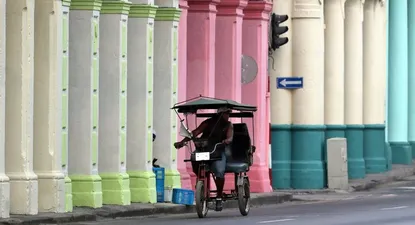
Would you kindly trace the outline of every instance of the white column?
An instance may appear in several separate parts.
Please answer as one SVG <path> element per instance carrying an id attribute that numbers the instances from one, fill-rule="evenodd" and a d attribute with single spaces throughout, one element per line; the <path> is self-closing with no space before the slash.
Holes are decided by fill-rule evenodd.
<path id="1" fill-rule="evenodd" d="M 14 214 L 28 214 L 33 215 L 38 213 L 38 183 L 36 174 L 33 171 L 33 108 L 34 66 L 33 62 L 34 48 L 34 41 L 33 36 L 34 30 L 34 0 L 8 0 L 6 6 L 6 50 L 6 72 L 7 76 L 6 83 L 6 114 L 5 118 L 6 130 L 5 134 L 6 168 L 6 173 L 10 180 L 10 212 Z"/>
<path id="2" fill-rule="evenodd" d="M 154 144 L 154 157 L 158 159 L 161 167 L 166 168 L 165 181 L 165 187 L 181 187 L 180 175 L 177 169 L 177 150 L 172 146 L 177 138 L 177 118 L 175 112 L 170 108 L 177 102 L 178 62 L 177 64 L 178 54 L 178 28 L 180 13 L 180 9 L 173 7 L 160 7 L 157 11 L 155 20 L 154 43 L 154 103 L 154 127 L 157 132 L 158 139 Z"/>
<path id="3" fill-rule="evenodd" d="M 272 57 L 269 58 L 268 68 L 270 79 L 270 83 L 271 105 L 271 123 L 277 125 L 286 125 L 292 123 L 292 110 L 291 103 L 292 94 L 291 90 L 283 89 L 276 89 L 277 85 L 276 81 L 277 77 L 288 77 L 292 76 L 292 28 L 293 30 L 292 23 L 291 14 L 293 5 L 291 1 L 277 1 L 273 3 L 273 12 L 277 14 L 287 14 L 290 18 L 284 22 L 284 26 L 287 26 L 289 29 L 287 33 L 282 36 L 289 38 L 289 42 L 285 45 L 273 52 Z"/>
<path id="4" fill-rule="evenodd" d="M 303 89 L 293 91 L 293 117 L 292 136 L 292 140 L 291 169 L 291 187 L 297 189 L 317 189 L 324 188 L 326 183 L 325 178 L 326 171 L 324 153 L 324 107 L 324 24 L 323 1 L 317 0 L 308 1 L 294 0 L 292 20 L 293 74 L 304 77 L 304 85 Z"/>
<path id="5" fill-rule="evenodd" d="M 156 203 L 155 175 L 152 171 L 153 145 L 152 141 L 153 119 L 153 68 L 154 18 L 156 14 L 157 6 L 153 5 L 153 1 L 150 1 L 146 4 L 133 4 L 130 9 L 128 25 L 128 45 L 127 54 L 128 64 L 127 87 L 128 91 L 127 102 L 127 170 L 130 177 L 131 202 Z"/>
<path id="6" fill-rule="evenodd" d="M 345 134 L 347 141 L 348 171 L 349 179 L 359 179 L 365 177 L 364 144 L 363 108 L 363 22 L 363 8 L 364 0 L 347 0 L 345 6 L 345 52 L 344 103 L 345 123 L 347 127 Z"/>
<path id="7" fill-rule="evenodd" d="M 304 89 L 293 92 L 293 124 L 324 124 L 324 48 L 324 26 L 322 1 L 318 0 L 313 0 L 311 4 L 306 4 L 299 0 L 294 0 L 292 21 L 293 69 L 292 73 L 296 76 L 304 76 Z"/>
<path id="8" fill-rule="evenodd" d="M 102 206 L 102 194 L 101 179 L 98 173 L 98 139 L 99 85 L 99 18 L 101 5 L 101 1 L 95 0 L 72 0 L 71 5 L 69 29 L 69 118 L 68 134 L 69 136 L 68 148 L 69 156 L 69 173 L 72 183 L 73 206 L 85 206 L 97 208 Z"/>
<path id="9" fill-rule="evenodd" d="M 5 174 L 5 111 L 5 94 L 6 58 L 5 52 L 6 42 L 6 0 L 0 0 L 0 218 L 8 218 L 10 209 L 10 189 L 9 178 Z"/>
<path id="10" fill-rule="evenodd" d="M 61 132 L 62 136 L 62 170 L 65 175 L 65 211 L 72 212 L 73 208 L 72 197 L 72 187 L 71 180 L 68 175 L 68 115 L 69 111 L 68 107 L 69 87 L 69 20 L 70 0 L 63 0 L 62 3 L 62 67 L 62 123 L 61 121 L 62 128 Z"/>
<path id="11" fill-rule="evenodd" d="M 129 205 L 131 201 L 129 182 L 129 177 L 126 171 L 126 145 L 127 139 L 126 135 L 127 111 L 127 24 L 130 3 L 122 1 L 103 1 L 101 10 L 100 27 L 100 67 L 99 85 L 100 89 L 99 106 L 99 173 L 102 179 L 103 200 L 103 204 Z"/>
<path id="12" fill-rule="evenodd" d="M 363 31 L 362 27 L 363 17 L 363 5 L 362 0 L 347 0 L 345 10 L 346 14 L 345 25 L 345 124 L 362 124 L 363 120 L 363 78 Z"/>
<path id="13" fill-rule="evenodd" d="M 365 4 L 364 25 L 364 78 L 363 82 L 364 86 L 364 97 L 363 101 L 364 113 L 363 118 L 364 124 L 384 124 L 385 118 L 385 107 L 386 71 L 386 34 L 387 36 L 386 28 L 386 13 L 384 1 L 372 0 L 366 0 Z"/>
<path id="14" fill-rule="evenodd" d="M 65 212 L 65 186 L 64 175 L 62 171 L 62 163 L 61 152 L 62 148 L 61 137 L 62 125 L 61 127 L 62 109 L 62 66 L 61 62 L 62 46 L 62 2 L 58 0 L 35 1 L 35 20 L 34 32 L 35 36 L 34 59 L 34 125 L 33 132 L 34 138 L 33 142 L 34 160 L 34 170 L 38 176 L 39 192 L 38 206 L 40 212 Z"/>
<path id="15" fill-rule="evenodd" d="M 344 14 L 345 16 L 344 7 L 345 0 L 325 0 L 324 3 L 325 38 L 325 50 L 324 91 L 325 124 L 334 125 L 344 125 Z"/>
<path id="16" fill-rule="evenodd" d="M 272 187 L 275 189 L 286 189 L 291 187 L 291 154 L 292 150 L 291 145 L 292 104 L 292 91 L 285 89 L 277 89 L 277 77 L 288 77 L 292 76 L 292 51 L 293 47 L 292 43 L 292 10 L 293 6 L 292 1 L 275 1 L 273 4 L 273 12 L 277 14 L 288 15 L 289 19 L 282 24 L 290 29 L 283 36 L 289 39 L 288 43 L 272 52 L 272 57 L 268 57 L 268 67 L 270 91 L 270 101 L 269 106 L 270 110 L 271 130 L 271 152 L 272 174 Z M 286 143 L 282 145 L 279 143 Z"/>

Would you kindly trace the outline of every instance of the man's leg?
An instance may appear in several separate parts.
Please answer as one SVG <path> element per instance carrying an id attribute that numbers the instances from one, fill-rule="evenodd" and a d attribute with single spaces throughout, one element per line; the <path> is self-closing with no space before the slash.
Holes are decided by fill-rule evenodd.
<path id="1" fill-rule="evenodd" d="M 226 157 L 225 153 L 222 154 L 222 159 L 217 161 L 214 161 L 212 164 L 212 168 L 216 178 L 215 184 L 216 183 L 217 190 L 216 209 L 217 211 L 221 211 L 222 209 L 222 200 L 223 192 L 225 181 L 226 158 Z"/>

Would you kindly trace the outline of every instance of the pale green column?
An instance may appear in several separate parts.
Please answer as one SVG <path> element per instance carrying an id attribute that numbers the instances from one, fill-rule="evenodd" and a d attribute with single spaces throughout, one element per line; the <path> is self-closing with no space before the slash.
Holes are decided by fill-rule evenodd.
<path id="1" fill-rule="evenodd" d="M 130 2 L 120 1 L 103 1 L 101 10 L 100 25 L 100 66 L 99 85 L 100 89 L 99 106 L 99 173 L 102 179 L 103 203 L 106 204 L 129 205 L 131 200 L 129 175 L 126 172 L 126 145 L 127 139 L 126 135 L 127 117 L 127 24 Z"/>
<path id="2" fill-rule="evenodd" d="M 98 124 L 99 100 L 99 20 L 101 5 L 101 1 L 95 0 L 72 0 L 70 9 L 69 28 L 69 120 L 68 132 L 69 173 L 72 183 L 73 206 L 85 206 L 97 208 L 102 206 L 102 187 L 101 178 L 98 174 Z"/>
<path id="3" fill-rule="evenodd" d="M 34 122 L 33 133 L 34 157 L 34 170 L 38 178 L 38 202 L 39 212 L 52 212 L 61 213 L 65 211 L 65 185 L 64 174 L 62 171 L 62 159 L 61 155 L 62 149 L 61 140 L 62 96 L 62 66 L 61 62 L 62 46 L 62 6 L 61 1 L 35 1 L 35 11 L 34 38 L 35 42 L 34 49 L 34 114 L 33 118 Z"/>
<path id="4" fill-rule="evenodd" d="M 33 215 L 38 213 L 38 181 L 37 176 L 33 171 L 33 132 L 34 68 L 33 59 L 34 61 L 34 12 L 35 0 L 7 0 L 6 5 L 6 71 L 7 77 L 6 81 L 5 146 L 6 175 L 10 178 L 10 213 L 15 214 L 20 214 Z"/>
<path id="5" fill-rule="evenodd" d="M 165 187 L 181 187 L 180 174 L 177 169 L 177 150 L 172 146 L 177 138 L 177 118 L 175 113 L 171 108 L 177 101 L 178 63 L 178 27 L 181 9 L 172 7 L 160 7 L 157 11 L 155 20 L 154 43 L 154 101 L 158 104 L 154 104 L 154 127 L 157 132 L 158 139 L 154 144 L 154 157 L 158 159 L 160 166 L 166 168 Z"/>
<path id="6" fill-rule="evenodd" d="M 5 173 L 5 110 L 5 93 L 6 59 L 5 51 L 6 43 L 6 0 L 0 0 L 0 97 L 0 159 L 0 218 L 8 218 L 10 215 L 10 188 L 9 179 Z"/>
<path id="7" fill-rule="evenodd" d="M 68 175 L 68 114 L 69 80 L 69 16 L 70 6 L 71 0 L 63 0 L 62 3 L 62 67 L 62 169 L 65 176 L 65 212 L 72 212 L 73 208 L 72 191 L 72 185 L 71 180 Z"/>
<path id="8" fill-rule="evenodd" d="M 153 147 L 152 139 L 153 121 L 153 48 L 154 18 L 156 14 L 157 6 L 154 6 L 152 1 L 145 5 L 137 4 L 131 5 L 129 16 L 128 29 L 128 83 L 127 87 L 128 91 L 127 104 L 127 154 L 128 158 L 127 167 L 127 171 L 130 177 L 131 202 L 156 203 L 155 175 L 152 171 Z"/>

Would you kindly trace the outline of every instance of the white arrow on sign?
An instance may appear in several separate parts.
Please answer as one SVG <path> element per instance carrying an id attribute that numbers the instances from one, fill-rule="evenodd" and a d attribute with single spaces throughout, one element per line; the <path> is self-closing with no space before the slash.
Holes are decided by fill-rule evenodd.
<path id="1" fill-rule="evenodd" d="M 279 83 L 282 85 L 285 87 L 287 86 L 285 85 L 300 85 L 301 83 L 301 81 L 288 81 L 285 79 L 284 79 Z"/>

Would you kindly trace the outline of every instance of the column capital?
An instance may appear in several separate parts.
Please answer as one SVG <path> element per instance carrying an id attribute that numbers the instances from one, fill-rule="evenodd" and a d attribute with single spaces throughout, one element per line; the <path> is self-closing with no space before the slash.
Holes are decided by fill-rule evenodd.
<path id="1" fill-rule="evenodd" d="M 244 10 L 244 19 L 251 20 L 264 20 L 268 21 L 270 17 L 270 13 L 272 10 L 272 3 L 268 1 L 249 1 L 247 6 Z"/>
<path id="2" fill-rule="evenodd" d="M 130 6 L 129 17 L 132 18 L 155 18 L 158 6 L 152 5 L 138 4 L 134 4 Z"/>
<path id="3" fill-rule="evenodd" d="M 70 7 L 71 3 L 71 0 L 62 0 L 62 5 L 65 6 Z"/>
<path id="4" fill-rule="evenodd" d="M 121 14 L 128 15 L 130 9 L 131 3 L 126 1 L 117 1 L 113 0 L 115 1 L 104 1 L 102 2 L 101 11 L 102 14 Z"/>
<path id="5" fill-rule="evenodd" d="M 180 0 L 179 3 L 179 8 L 182 9 L 188 9 L 189 8 L 188 1 L 186 0 Z"/>
<path id="6" fill-rule="evenodd" d="M 73 10 L 93 10 L 98 11 L 100 10 L 102 5 L 102 1 L 100 0 L 72 0 L 71 2 L 70 9 Z"/>
<path id="7" fill-rule="evenodd" d="M 189 8 L 190 6 L 189 11 L 192 12 L 217 12 L 217 6 L 220 2 L 220 0 L 188 0 Z"/>
<path id="8" fill-rule="evenodd" d="M 181 12 L 181 9 L 173 7 L 159 7 L 156 13 L 155 20 L 158 21 L 179 21 Z"/>
<path id="9" fill-rule="evenodd" d="M 222 0 L 218 5 L 217 7 L 218 11 L 217 15 L 220 16 L 237 16 L 242 17 L 244 16 L 243 11 L 243 9 L 247 6 L 248 2 L 248 0 Z"/>

